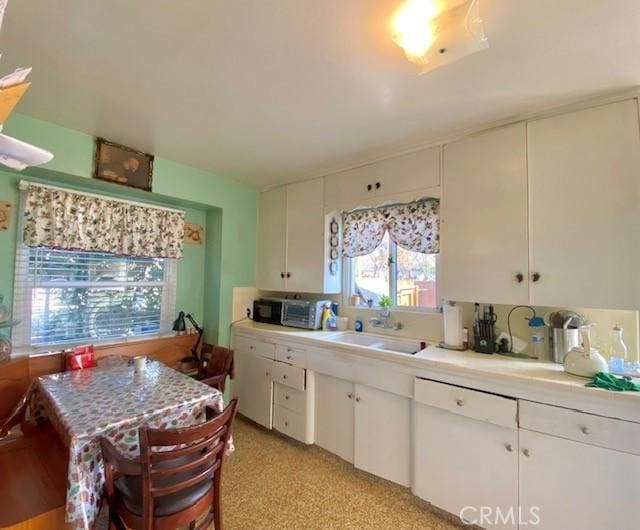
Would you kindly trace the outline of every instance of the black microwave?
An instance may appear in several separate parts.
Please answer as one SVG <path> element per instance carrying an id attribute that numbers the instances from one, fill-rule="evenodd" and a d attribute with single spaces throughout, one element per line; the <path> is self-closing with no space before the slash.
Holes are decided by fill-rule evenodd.
<path id="1" fill-rule="evenodd" d="M 253 301 L 253 320 L 259 322 L 282 325 L 283 305 L 284 300 L 275 298 L 264 298 Z"/>

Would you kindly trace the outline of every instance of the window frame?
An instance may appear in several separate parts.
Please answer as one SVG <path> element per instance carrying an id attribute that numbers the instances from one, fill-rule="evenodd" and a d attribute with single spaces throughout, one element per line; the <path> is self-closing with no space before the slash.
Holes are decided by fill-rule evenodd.
<path id="1" fill-rule="evenodd" d="M 380 307 L 376 305 L 371 307 L 351 304 L 351 297 L 354 293 L 355 280 L 353 262 L 354 258 L 343 256 L 342 261 L 342 302 L 343 306 L 358 310 L 361 309 L 380 311 Z M 401 306 L 393 304 L 390 309 L 396 312 L 402 312 L 428 314 L 437 314 L 442 312 L 442 304 L 440 298 L 440 254 L 435 254 L 436 268 L 435 295 L 436 303 L 436 307 Z M 397 253 L 398 245 L 393 240 L 389 239 L 390 251 L 390 258 L 393 264 L 390 263 L 389 270 L 389 295 L 393 301 L 397 300 L 397 283 L 398 279 L 397 258 Z"/>
<path id="2" fill-rule="evenodd" d="M 21 323 L 12 330 L 12 342 L 18 354 L 23 352 L 32 353 L 54 349 L 61 350 L 80 344 L 89 342 L 98 345 L 154 339 L 169 334 L 171 330 L 171 324 L 175 316 L 178 266 L 177 260 L 165 258 L 163 281 L 136 281 L 132 282 L 116 281 L 76 281 L 63 283 L 54 281 L 35 284 L 27 280 L 31 248 L 20 241 L 16 249 L 14 273 L 13 306 L 13 319 L 20 319 Z M 48 282 L 53 287 L 71 287 L 94 288 L 162 286 L 162 293 L 160 313 L 160 330 L 156 333 L 111 337 L 102 340 L 89 337 L 78 341 L 46 344 L 35 344 L 31 343 L 32 293 L 34 288 L 47 287 Z M 64 249 L 45 249 L 49 251 L 62 250 Z M 112 254 L 116 259 L 123 257 Z"/>

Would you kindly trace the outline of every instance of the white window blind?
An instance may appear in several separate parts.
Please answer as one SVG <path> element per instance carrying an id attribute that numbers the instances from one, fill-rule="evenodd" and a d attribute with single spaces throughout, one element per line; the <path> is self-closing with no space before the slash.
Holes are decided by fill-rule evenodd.
<path id="1" fill-rule="evenodd" d="M 34 347 L 106 342 L 133 336 L 153 335 L 170 331 L 175 311 L 175 296 L 177 265 L 174 259 L 121 256 L 105 253 L 36 248 L 19 245 L 16 255 L 14 294 L 14 317 L 23 320 L 13 331 L 14 346 Z"/>

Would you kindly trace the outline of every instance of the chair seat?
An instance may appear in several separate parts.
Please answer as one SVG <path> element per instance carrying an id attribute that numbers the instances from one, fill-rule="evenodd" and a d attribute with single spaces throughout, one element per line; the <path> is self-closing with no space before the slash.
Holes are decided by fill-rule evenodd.
<path id="1" fill-rule="evenodd" d="M 167 516 L 182 511 L 195 503 L 208 493 L 213 488 L 213 477 L 209 477 L 194 485 L 169 495 L 156 497 L 154 503 L 154 516 Z M 142 516 L 143 510 L 143 489 L 141 476 L 122 476 L 116 480 L 114 484 L 127 510 L 138 516 Z M 195 476 L 204 471 L 205 467 L 199 466 L 191 470 L 159 480 L 155 483 L 160 487 L 170 486 Z M 154 467 L 158 468 L 173 467 L 186 464 L 199 456 L 194 457 L 184 457 L 163 462 Z"/>

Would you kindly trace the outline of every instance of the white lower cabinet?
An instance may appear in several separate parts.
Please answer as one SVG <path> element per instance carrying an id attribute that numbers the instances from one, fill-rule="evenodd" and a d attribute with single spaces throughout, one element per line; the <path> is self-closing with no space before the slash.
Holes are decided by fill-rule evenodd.
<path id="1" fill-rule="evenodd" d="M 414 493 L 421 498 L 469 523 L 492 528 L 518 528 L 518 434 L 516 420 L 517 402 L 511 399 L 435 382 L 416 379 L 416 392 L 414 438 Z"/>
<path id="2" fill-rule="evenodd" d="M 635 530 L 639 527 L 637 508 L 640 497 L 640 457 L 626 453 L 589 445 L 545 434 L 520 430 L 520 499 L 524 520 L 539 521 L 535 528 L 552 530 L 576 528 L 582 530 L 600 530 L 604 529 Z"/>
<path id="3" fill-rule="evenodd" d="M 274 360 L 240 349 L 236 349 L 234 358 L 236 375 L 233 386 L 233 395 L 239 399 L 239 412 L 253 421 L 269 429 L 272 428 L 272 405 L 273 394 L 272 373 Z"/>
<path id="4" fill-rule="evenodd" d="M 275 360 L 272 372 L 274 384 L 273 417 L 273 428 L 286 435 L 303 443 L 312 444 L 314 440 L 314 373 L 298 366 L 294 366 Z"/>
<path id="5" fill-rule="evenodd" d="M 404 486 L 410 486 L 411 480 L 411 399 L 363 385 L 355 385 L 355 436 L 354 461 L 355 467 Z"/>
<path id="6" fill-rule="evenodd" d="M 411 399 L 323 374 L 315 374 L 316 392 L 315 427 L 315 444 L 362 469 L 375 475 L 406 486 L 410 486 L 411 476 L 411 453 L 410 440 L 411 418 Z"/>
<path id="7" fill-rule="evenodd" d="M 538 528 L 552 530 L 576 528 L 583 530 L 629 530 L 638 528 L 637 504 L 640 497 L 640 423 L 500 395 L 418 377 L 361 358 L 354 362 L 339 351 L 308 349 L 233 336 L 236 353 L 236 377 L 232 390 L 240 400 L 240 413 L 255 422 L 307 444 L 313 443 L 370 473 L 405 486 L 411 486 L 415 495 L 471 524 L 490 529 Z"/>
<path id="8" fill-rule="evenodd" d="M 351 382 L 338 378 L 316 373 L 315 378 L 316 395 L 315 404 L 315 444 L 351 463 L 354 463 L 354 399 L 355 385 Z"/>

